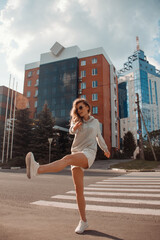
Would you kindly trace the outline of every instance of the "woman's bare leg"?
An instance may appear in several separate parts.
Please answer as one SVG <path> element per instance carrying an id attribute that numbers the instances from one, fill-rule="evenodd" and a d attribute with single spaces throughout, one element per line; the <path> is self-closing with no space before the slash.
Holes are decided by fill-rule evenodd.
<path id="1" fill-rule="evenodd" d="M 40 174 L 50 172 L 58 172 L 62 170 L 66 167 L 70 165 L 73 165 L 78 166 L 84 168 L 88 168 L 88 161 L 86 156 L 82 153 L 77 153 L 73 154 L 67 155 L 61 159 L 51 163 L 50 164 L 40 165 L 38 169 L 38 174 Z"/>
<path id="2" fill-rule="evenodd" d="M 72 170 L 73 183 L 74 182 L 76 192 L 76 196 L 79 212 L 81 220 L 84 220 L 82 221 L 86 222 L 86 218 L 85 207 L 86 207 L 84 195 L 84 189 L 83 180 L 84 174 L 82 169 L 78 167 L 74 168 Z"/>

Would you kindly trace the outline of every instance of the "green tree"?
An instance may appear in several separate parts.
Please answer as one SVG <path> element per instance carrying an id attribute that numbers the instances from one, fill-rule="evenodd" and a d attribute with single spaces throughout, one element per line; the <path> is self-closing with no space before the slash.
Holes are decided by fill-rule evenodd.
<path id="1" fill-rule="evenodd" d="M 53 130 L 54 125 L 54 121 L 53 119 L 50 111 L 47 104 L 44 104 L 44 106 L 42 111 L 38 116 L 38 120 L 37 118 L 34 122 L 33 129 L 33 135 L 31 145 L 31 150 L 35 155 L 36 159 L 41 163 L 44 163 L 48 162 L 49 149 L 49 145 L 48 138 L 53 138 L 53 136 L 54 128 Z M 53 144 L 54 140 L 52 143 L 52 147 L 53 145 Z"/>
<path id="2" fill-rule="evenodd" d="M 71 147 L 73 140 L 73 136 L 71 135 L 67 132 L 62 131 L 58 131 L 57 135 L 58 133 L 57 150 L 58 148 L 60 153 L 61 151 L 62 156 L 67 155 L 65 154 L 70 154 L 71 152 Z"/>
<path id="3" fill-rule="evenodd" d="M 133 153 L 136 147 L 136 145 L 134 137 L 131 131 L 129 131 L 124 135 L 123 144 L 123 150 L 127 157 L 129 157 L 133 156 Z"/>
<path id="4" fill-rule="evenodd" d="M 26 155 L 29 150 L 30 146 L 30 142 L 32 137 L 32 121 L 29 117 L 29 111 L 28 109 L 25 109 L 21 110 L 17 110 L 15 116 L 15 126 L 14 130 L 13 147 L 13 158 L 15 158 L 19 157 L 23 159 L 23 161 L 22 165 L 25 165 L 25 161 L 24 160 Z"/>

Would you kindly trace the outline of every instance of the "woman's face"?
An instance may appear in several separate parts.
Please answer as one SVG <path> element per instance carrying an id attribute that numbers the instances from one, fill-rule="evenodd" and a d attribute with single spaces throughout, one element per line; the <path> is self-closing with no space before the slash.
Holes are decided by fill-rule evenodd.
<path id="1" fill-rule="evenodd" d="M 78 113 L 80 117 L 84 118 L 85 116 L 85 118 L 88 117 L 89 113 L 88 114 L 89 108 L 90 107 L 86 106 L 83 102 L 79 102 L 81 103 L 78 103 L 76 107 L 77 111 L 77 113 Z"/>

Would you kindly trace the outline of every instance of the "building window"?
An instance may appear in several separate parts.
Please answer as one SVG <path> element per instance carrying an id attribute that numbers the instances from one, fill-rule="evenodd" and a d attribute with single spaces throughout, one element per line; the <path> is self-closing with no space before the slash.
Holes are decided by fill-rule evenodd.
<path id="1" fill-rule="evenodd" d="M 86 71 L 84 70 L 82 71 L 81 72 L 81 77 L 86 77 Z"/>
<path id="2" fill-rule="evenodd" d="M 94 114 L 98 114 L 98 108 L 99 107 L 95 106 L 93 107 L 92 108 L 92 113 Z"/>
<path id="3" fill-rule="evenodd" d="M 86 89 L 86 83 L 84 82 L 85 83 L 81 83 L 81 89 Z"/>
<path id="4" fill-rule="evenodd" d="M 39 96 L 38 95 L 38 89 L 36 89 L 35 92 L 35 97 Z"/>
<path id="5" fill-rule="evenodd" d="M 92 64 L 98 63 L 97 62 L 97 58 L 93 58 L 92 60 Z"/>
<path id="6" fill-rule="evenodd" d="M 37 75 L 39 75 L 39 68 L 37 71 Z"/>
<path id="7" fill-rule="evenodd" d="M 32 75 L 32 71 L 28 72 L 28 75 L 26 76 L 31 77 Z"/>
<path id="8" fill-rule="evenodd" d="M 37 102 L 36 100 L 34 104 L 35 108 L 37 108 Z"/>
<path id="9" fill-rule="evenodd" d="M 31 96 L 31 92 L 29 91 L 27 91 L 27 97 L 30 97 Z"/>
<path id="10" fill-rule="evenodd" d="M 39 79 L 37 79 L 36 82 L 35 86 L 38 86 L 39 84 Z"/>
<path id="11" fill-rule="evenodd" d="M 32 81 L 30 79 L 27 84 L 27 86 L 31 86 Z"/>
<path id="12" fill-rule="evenodd" d="M 86 64 L 86 60 L 82 60 L 81 62 L 81 66 L 85 66 Z"/>
<path id="13" fill-rule="evenodd" d="M 98 86 L 98 82 L 96 81 L 92 81 L 92 88 L 96 88 Z"/>
<path id="14" fill-rule="evenodd" d="M 92 101 L 97 101 L 98 99 L 98 94 L 96 93 L 94 94 L 92 94 Z"/>
<path id="15" fill-rule="evenodd" d="M 92 69 L 92 75 L 97 75 L 97 68 L 93 68 L 95 69 Z"/>
<path id="16" fill-rule="evenodd" d="M 81 95 L 81 98 L 86 99 L 86 95 Z"/>

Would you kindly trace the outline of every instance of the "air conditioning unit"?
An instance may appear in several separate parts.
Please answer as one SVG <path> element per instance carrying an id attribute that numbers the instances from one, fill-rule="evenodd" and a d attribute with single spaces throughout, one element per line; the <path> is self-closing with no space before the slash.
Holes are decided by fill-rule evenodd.
<path id="1" fill-rule="evenodd" d="M 82 82 L 82 77 L 79 77 L 79 82 Z"/>

